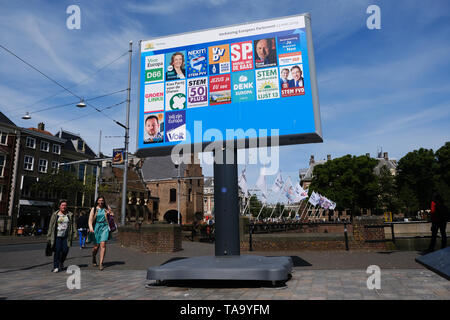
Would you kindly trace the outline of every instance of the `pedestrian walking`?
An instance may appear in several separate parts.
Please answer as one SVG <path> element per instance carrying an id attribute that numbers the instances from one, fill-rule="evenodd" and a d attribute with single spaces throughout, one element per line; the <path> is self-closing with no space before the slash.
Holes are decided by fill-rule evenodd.
<path id="1" fill-rule="evenodd" d="M 109 230 L 108 219 L 107 215 L 115 216 L 111 209 L 107 204 L 103 196 L 99 196 L 95 202 L 95 206 L 91 209 L 89 217 L 89 239 L 94 245 L 92 252 L 92 263 L 94 267 L 99 267 L 100 272 L 104 269 L 103 264 L 104 259 L 106 251 L 106 242 L 111 239 L 111 234 Z M 100 257 L 99 264 L 97 265 L 96 257 L 99 247 L 100 249 Z"/>
<path id="2" fill-rule="evenodd" d="M 79 241 L 80 249 L 86 248 L 85 247 L 86 241 L 89 225 L 88 227 L 88 217 L 85 211 L 81 211 L 79 217 L 77 221 L 77 228 L 79 237 Z"/>
<path id="3" fill-rule="evenodd" d="M 59 205 L 59 209 L 52 214 L 49 225 L 47 236 L 47 240 L 49 241 L 54 252 L 54 260 L 52 272 L 58 272 L 64 269 L 64 264 L 73 240 L 76 236 L 77 229 L 76 228 L 76 222 L 73 213 L 68 211 L 67 204 L 68 206 L 67 200 L 60 200 Z"/>
<path id="4" fill-rule="evenodd" d="M 435 246 L 437 237 L 438 229 L 441 234 L 441 249 L 445 248 L 447 243 L 446 228 L 447 223 L 450 214 L 449 210 L 444 203 L 443 199 L 440 194 L 436 192 L 433 196 L 431 204 L 431 218 L 432 224 L 431 228 L 432 236 L 430 244 L 426 251 L 430 252 L 434 251 Z"/>

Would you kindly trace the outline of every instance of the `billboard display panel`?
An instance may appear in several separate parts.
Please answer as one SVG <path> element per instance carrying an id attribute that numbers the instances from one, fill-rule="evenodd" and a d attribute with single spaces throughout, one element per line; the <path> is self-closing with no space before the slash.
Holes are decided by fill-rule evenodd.
<path id="1" fill-rule="evenodd" d="M 169 154 L 174 146 L 180 144 L 204 147 L 212 141 L 243 141 L 248 142 L 263 137 L 277 136 L 280 145 L 322 142 L 322 137 L 314 58 L 309 13 L 294 16 L 158 38 L 140 42 L 140 60 L 138 128 L 137 133 L 137 156 L 144 156 Z M 241 130 L 245 135 L 230 135 L 230 130 Z"/>

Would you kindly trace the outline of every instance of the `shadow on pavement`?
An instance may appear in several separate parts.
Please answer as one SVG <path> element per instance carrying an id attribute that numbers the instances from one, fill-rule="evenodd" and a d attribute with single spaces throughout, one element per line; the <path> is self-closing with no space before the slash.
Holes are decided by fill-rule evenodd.
<path id="1" fill-rule="evenodd" d="M 274 283 L 271 281 L 249 280 L 210 280 L 196 279 L 190 280 L 164 280 L 159 283 L 153 283 L 146 286 L 147 288 L 158 287 L 168 287 L 191 288 L 255 288 L 287 288 L 286 282 L 290 280 L 293 276 L 289 275 L 287 280 L 283 281 L 277 281 Z"/>
<path id="2" fill-rule="evenodd" d="M 126 263 L 123 261 L 111 261 L 109 262 L 104 262 L 103 265 L 106 269 L 107 268 L 117 265 L 123 265 Z"/>

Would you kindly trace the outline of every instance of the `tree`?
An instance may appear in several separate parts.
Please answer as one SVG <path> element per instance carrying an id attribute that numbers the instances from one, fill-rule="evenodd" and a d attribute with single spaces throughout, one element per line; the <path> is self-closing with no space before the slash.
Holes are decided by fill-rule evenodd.
<path id="1" fill-rule="evenodd" d="M 403 206 L 408 208 L 409 212 L 419 210 L 429 209 L 432 194 L 434 187 L 433 169 L 435 161 L 435 156 L 432 149 L 427 149 L 421 148 L 408 153 L 399 160 L 397 168 L 398 175 L 397 178 L 398 193 Z M 413 202 L 411 204 L 407 204 L 408 200 Z"/>
<path id="2" fill-rule="evenodd" d="M 446 142 L 446 144 L 436 151 L 435 155 L 434 176 L 435 189 L 440 193 L 443 198 L 446 204 L 450 209 L 450 142 Z"/>
<path id="3" fill-rule="evenodd" d="M 330 160 L 321 165 L 316 165 L 314 169 L 312 182 L 309 189 L 320 193 L 335 202 L 339 210 L 349 208 L 355 212 L 359 212 L 360 208 L 375 208 L 377 203 L 378 187 L 377 178 L 373 171 L 378 162 L 374 159 L 364 156 L 355 156 L 347 155 L 340 158 Z"/>
<path id="4" fill-rule="evenodd" d="M 45 175 L 45 176 L 31 186 L 32 191 L 47 196 L 43 197 L 49 200 L 55 197 L 58 199 L 66 199 L 69 201 L 69 205 L 72 206 L 76 204 L 76 194 L 83 194 L 89 198 L 93 197 L 95 190 L 95 177 L 91 175 L 87 177 L 85 185 L 74 173 L 64 170 L 60 170 L 58 173 Z"/>
<path id="5" fill-rule="evenodd" d="M 380 172 L 378 180 L 379 182 L 379 192 L 377 208 L 382 212 L 387 211 L 394 213 L 398 212 L 399 207 L 400 203 L 398 199 L 397 192 L 396 180 L 387 167 L 385 166 L 380 168 Z"/>

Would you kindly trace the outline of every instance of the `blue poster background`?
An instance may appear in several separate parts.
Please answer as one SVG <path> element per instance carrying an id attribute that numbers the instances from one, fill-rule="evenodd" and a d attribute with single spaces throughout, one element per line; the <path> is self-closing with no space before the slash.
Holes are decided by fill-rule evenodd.
<path id="1" fill-rule="evenodd" d="M 182 51 L 186 52 L 194 48 L 206 48 L 213 45 L 229 44 L 272 37 L 277 37 L 277 48 L 281 48 L 278 40 L 286 36 L 299 35 L 299 49 L 302 53 L 305 94 L 300 96 L 282 97 L 276 99 L 247 101 L 238 102 L 235 98 L 228 104 L 201 107 L 186 109 L 186 125 L 187 135 L 192 140 L 184 142 L 170 142 L 166 140 L 162 143 L 154 144 L 143 144 L 143 136 L 144 130 L 141 126 L 138 133 L 138 149 L 144 149 L 163 146 L 168 147 L 181 143 L 197 143 L 208 142 L 215 139 L 203 136 L 208 129 L 214 129 L 220 131 L 225 141 L 227 129 L 254 129 L 258 132 L 258 136 L 266 136 L 266 133 L 258 131 L 262 129 L 267 129 L 267 135 L 271 135 L 271 129 L 279 129 L 279 136 L 312 133 L 316 133 L 311 88 L 311 84 L 307 45 L 305 29 L 298 29 L 274 33 L 263 34 L 195 45 L 141 53 L 140 80 L 140 102 L 139 117 L 141 124 L 144 116 L 143 112 L 145 85 L 145 57 L 149 55 L 165 54 L 171 52 Z M 233 76 L 235 72 L 231 72 L 231 87 L 233 90 Z M 166 60 L 166 66 L 171 62 Z M 248 72 L 255 72 L 254 68 Z M 197 130 L 194 132 L 194 125 Z"/>

